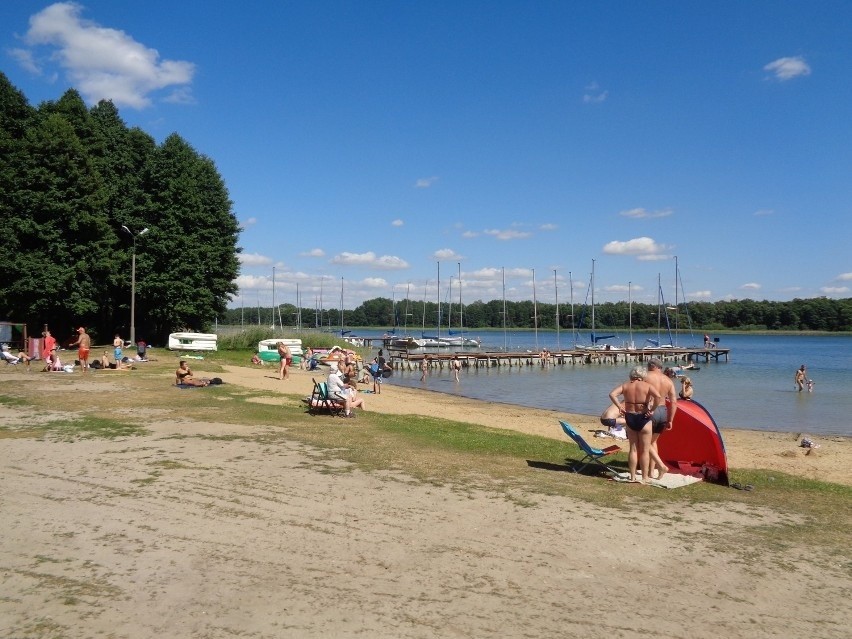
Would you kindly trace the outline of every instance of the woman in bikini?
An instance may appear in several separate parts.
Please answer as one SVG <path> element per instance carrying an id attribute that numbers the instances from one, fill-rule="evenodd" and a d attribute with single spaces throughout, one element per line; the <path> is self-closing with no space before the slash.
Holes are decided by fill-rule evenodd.
<path id="1" fill-rule="evenodd" d="M 630 445 L 628 460 L 630 482 L 645 483 L 649 477 L 650 451 L 652 436 L 651 417 L 656 407 L 661 401 L 661 395 L 652 385 L 644 381 L 647 370 L 642 367 L 634 367 L 630 372 L 630 379 L 612 390 L 609 397 L 626 421 L 627 434 Z M 637 465 L 641 470 L 642 478 L 637 480 Z M 621 396 L 624 401 L 618 401 Z"/>

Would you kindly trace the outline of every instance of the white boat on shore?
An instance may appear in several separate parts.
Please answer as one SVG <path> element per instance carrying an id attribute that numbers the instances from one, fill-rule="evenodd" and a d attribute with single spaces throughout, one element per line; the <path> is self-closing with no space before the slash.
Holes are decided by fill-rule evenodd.
<path id="1" fill-rule="evenodd" d="M 217 351 L 217 335 L 191 332 L 177 332 L 169 335 L 168 340 L 168 350 L 193 351 Z"/>

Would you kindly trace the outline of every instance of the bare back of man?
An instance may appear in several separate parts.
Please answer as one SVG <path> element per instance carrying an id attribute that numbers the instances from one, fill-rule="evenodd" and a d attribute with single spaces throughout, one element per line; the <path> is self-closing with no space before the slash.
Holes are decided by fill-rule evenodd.
<path id="1" fill-rule="evenodd" d="M 677 400 L 678 396 L 673 381 L 663 373 L 662 363 L 652 357 L 648 364 L 648 372 L 644 380 L 654 387 L 663 399 L 669 402 L 663 402 L 656 408 L 652 417 L 652 439 L 650 451 L 650 471 L 652 477 L 656 468 L 657 478 L 661 478 L 669 470 L 658 454 L 657 441 L 663 432 L 672 428 L 674 419 L 677 409 Z"/>

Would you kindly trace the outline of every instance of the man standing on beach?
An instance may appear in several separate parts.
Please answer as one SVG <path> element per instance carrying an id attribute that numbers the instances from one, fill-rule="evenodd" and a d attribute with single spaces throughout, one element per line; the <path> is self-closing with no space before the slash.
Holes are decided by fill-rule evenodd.
<path id="1" fill-rule="evenodd" d="M 78 335 L 78 339 L 69 346 L 78 346 L 78 357 L 83 373 L 87 372 L 89 368 L 89 364 L 88 360 L 91 346 L 91 339 L 84 327 L 77 328 Z"/>
<path id="2" fill-rule="evenodd" d="M 657 441 L 664 430 L 670 430 L 673 425 L 673 420 L 677 410 L 677 394 L 674 383 L 663 372 L 663 362 L 658 358 L 654 357 L 649 360 L 647 374 L 644 380 L 655 388 L 663 400 L 655 410 L 652 419 L 651 466 L 651 472 L 655 465 L 659 466 L 661 462 L 657 448 Z M 667 471 L 667 467 L 663 464 L 658 470 L 658 477 L 662 477 Z"/>

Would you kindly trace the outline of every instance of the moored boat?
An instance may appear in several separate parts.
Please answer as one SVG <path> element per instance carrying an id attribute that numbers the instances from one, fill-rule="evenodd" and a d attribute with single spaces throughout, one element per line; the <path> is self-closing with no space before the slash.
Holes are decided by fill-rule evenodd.
<path id="1" fill-rule="evenodd" d="M 177 332 L 169 335 L 168 340 L 168 350 L 194 351 L 217 351 L 217 334 L 211 334 L 188 332 Z"/>

